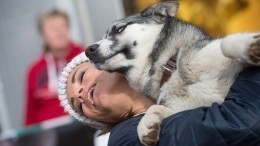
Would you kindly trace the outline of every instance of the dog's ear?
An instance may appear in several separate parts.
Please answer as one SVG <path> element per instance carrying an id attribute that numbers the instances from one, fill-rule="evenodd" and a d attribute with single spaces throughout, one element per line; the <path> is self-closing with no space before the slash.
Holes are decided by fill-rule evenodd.
<path id="1" fill-rule="evenodd" d="M 173 17 L 175 16 L 179 6 L 179 3 L 176 1 L 166 1 L 168 2 L 163 2 L 155 4 L 149 7 L 143 11 L 142 11 L 141 15 L 143 16 L 158 15 L 165 16 L 169 16 Z"/>

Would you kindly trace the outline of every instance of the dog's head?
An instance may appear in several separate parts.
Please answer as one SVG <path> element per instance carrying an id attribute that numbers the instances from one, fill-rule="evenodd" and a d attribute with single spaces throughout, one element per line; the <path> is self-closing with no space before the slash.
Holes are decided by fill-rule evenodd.
<path id="1" fill-rule="evenodd" d="M 175 0 L 170 2 L 165 2 L 156 4 L 146 9 L 142 12 L 117 21 L 109 28 L 102 40 L 99 41 L 92 45 L 88 46 L 85 52 L 91 61 L 98 69 L 105 70 L 113 72 L 119 72 L 125 74 L 133 68 L 139 69 L 143 69 L 148 61 L 148 57 L 152 50 L 155 43 L 159 37 L 159 35 L 163 29 L 166 17 L 174 17 L 178 8 L 178 4 Z"/>

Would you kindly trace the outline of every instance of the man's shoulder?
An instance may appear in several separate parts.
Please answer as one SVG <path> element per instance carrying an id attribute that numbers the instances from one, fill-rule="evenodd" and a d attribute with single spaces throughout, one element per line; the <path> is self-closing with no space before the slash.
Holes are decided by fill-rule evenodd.
<path id="1" fill-rule="evenodd" d="M 68 48 L 70 53 L 68 54 L 66 58 L 69 63 L 75 56 L 76 56 L 84 51 L 84 47 L 82 45 L 72 42 L 70 42 L 69 47 L 70 48 Z"/>
<path id="2" fill-rule="evenodd" d="M 42 54 L 41 56 L 37 58 L 30 64 L 28 68 L 28 72 L 34 72 L 38 70 L 43 68 L 43 66 L 46 66 L 46 62 L 43 57 Z"/>

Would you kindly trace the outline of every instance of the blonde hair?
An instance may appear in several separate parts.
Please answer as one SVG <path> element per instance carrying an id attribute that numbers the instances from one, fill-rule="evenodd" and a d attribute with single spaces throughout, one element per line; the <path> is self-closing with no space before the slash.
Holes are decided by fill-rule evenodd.
<path id="1" fill-rule="evenodd" d="M 51 9 L 41 14 L 37 17 L 37 25 L 38 31 L 41 35 L 42 33 L 43 22 L 47 19 L 49 19 L 55 17 L 60 17 L 64 18 L 67 23 L 68 27 L 69 25 L 69 18 L 66 12 L 63 11 L 56 8 L 52 8 L 54 9 Z"/>

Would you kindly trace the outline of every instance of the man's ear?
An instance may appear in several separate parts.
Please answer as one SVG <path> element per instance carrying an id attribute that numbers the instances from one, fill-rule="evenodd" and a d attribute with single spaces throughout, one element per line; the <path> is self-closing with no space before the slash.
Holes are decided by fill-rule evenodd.
<path id="1" fill-rule="evenodd" d="M 179 3 L 176 1 L 166 1 L 168 2 L 163 2 L 155 4 L 149 7 L 143 11 L 142 11 L 141 15 L 143 16 L 158 15 L 165 16 L 169 16 L 173 17 L 175 16 L 179 6 Z"/>

